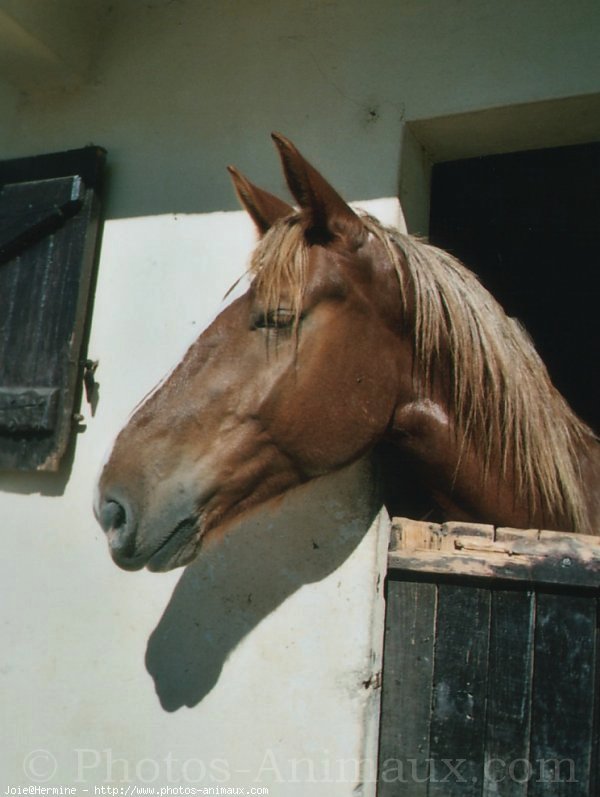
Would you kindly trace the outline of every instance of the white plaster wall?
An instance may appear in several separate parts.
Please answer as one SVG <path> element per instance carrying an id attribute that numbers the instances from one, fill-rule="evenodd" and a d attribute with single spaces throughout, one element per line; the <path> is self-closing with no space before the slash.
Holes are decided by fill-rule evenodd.
<path id="1" fill-rule="evenodd" d="M 100 406 L 79 438 L 69 478 L 0 475 L 1 560 L 0 675 L 1 718 L 0 786 L 38 783 L 89 786 L 113 782 L 164 785 L 183 780 L 210 785 L 267 785 L 276 795 L 346 795 L 366 778 L 363 794 L 373 793 L 367 766 L 355 773 L 339 759 L 374 758 L 377 693 L 363 685 L 380 666 L 381 596 L 376 586 L 383 567 L 385 532 L 376 524 L 366 533 L 376 504 L 367 463 L 292 500 L 269 517 L 247 523 L 222 553 L 185 571 L 162 575 L 122 573 L 111 562 L 90 508 L 93 483 L 103 452 L 135 403 L 179 357 L 241 270 L 253 235 L 243 215 L 212 213 L 236 206 L 223 165 L 233 161 L 257 182 L 278 193 L 285 191 L 268 133 L 276 128 L 293 138 L 348 198 L 396 195 L 403 121 L 586 94 L 599 91 L 598 4 L 593 0 L 555 1 L 411 0 L 292 0 L 121 0 L 93 5 L 101 11 L 95 38 L 82 31 L 73 68 L 89 77 L 59 86 L 36 67 L 25 85 L 16 70 L 0 74 L 0 141 L 4 158 L 97 143 L 109 149 L 107 216 L 89 354 L 99 358 Z M 20 13 L 19 20 L 60 56 L 65 27 L 47 36 L 38 21 Z M 77 4 L 57 0 L 43 7 L 47 14 L 72 13 Z M 273 548 L 271 531 L 283 534 Z"/>

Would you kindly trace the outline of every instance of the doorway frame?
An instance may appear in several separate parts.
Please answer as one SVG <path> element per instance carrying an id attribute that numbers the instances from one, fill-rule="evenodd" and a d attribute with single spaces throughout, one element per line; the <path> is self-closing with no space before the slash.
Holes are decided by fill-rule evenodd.
<path id="1" fill-rule="evenodd" d="M 400 156 L 399 196 L 410 233 L 427 237 L 429 232 L 429 221 L 432 167 L 437 163 L 474 157 L 595 142 L 600 140 L 600 93 L 476 110 L 464 113 L 419 119 L 406 120 L 402 132 Z"/>

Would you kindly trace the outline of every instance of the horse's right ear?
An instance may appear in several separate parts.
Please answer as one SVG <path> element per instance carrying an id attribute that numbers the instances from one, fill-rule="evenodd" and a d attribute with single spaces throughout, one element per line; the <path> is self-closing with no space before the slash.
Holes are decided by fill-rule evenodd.
<path id="1" fill-rule="evenodd" d="M 233 166 L 227 166 L 230 174 L 238 197 L 242 205 L 252 218 L 260 234 L 266 233 L 275 222 L 280 219 L 294 213 L 294 208 L 283 200 L 253 184 Z"/>

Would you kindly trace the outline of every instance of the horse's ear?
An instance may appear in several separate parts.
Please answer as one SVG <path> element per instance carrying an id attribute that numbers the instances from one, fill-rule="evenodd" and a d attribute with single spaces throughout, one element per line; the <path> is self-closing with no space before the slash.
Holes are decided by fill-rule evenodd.
<path id="1" fill-rule="evenodd" d="M 360 219 L 343 199 L 312 165 L 306 160 L 292 143 L 279 133 L 272 133 L 272 137 L 279 151 L 286 179 L 290 190 L 306 216 L 307 230 L 317 237 L 326 238 L 339 237 L 352 246 L 360 244 L 364 235 L 364 227 Z"/>
<path id="2" fill-rule="evenodd" d="M 227 166 L 228 170 L 232 179 L 237 195 L 242 205 L 252 218 L 261 235 L 267 232 L 274 223 L 279 219 L 294 213 L 293 207 L 277 197 L 253 184 L 233 166 Z"/>

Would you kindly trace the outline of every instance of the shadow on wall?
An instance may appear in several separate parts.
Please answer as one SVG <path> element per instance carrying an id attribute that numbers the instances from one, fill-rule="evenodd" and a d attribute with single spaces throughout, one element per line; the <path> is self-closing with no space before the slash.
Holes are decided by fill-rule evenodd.
<path id="1" fill-rule="evenodd" d="M 227 657 L 244 637 L 302 585 L 322 580 L 346 561 L 362 541 L 381 507 L 371 462 L 363 460 L 339 472 L 323 477 L 287 494 L 279 502 L 239 525 L 218 544 L 204 553 L 185 570 L 159 623 L 147 643 L 146 666 L 155 682 L 156 691 L 163 708 L 168 712 L 198 704 L 215 686 Z"/>

